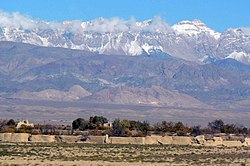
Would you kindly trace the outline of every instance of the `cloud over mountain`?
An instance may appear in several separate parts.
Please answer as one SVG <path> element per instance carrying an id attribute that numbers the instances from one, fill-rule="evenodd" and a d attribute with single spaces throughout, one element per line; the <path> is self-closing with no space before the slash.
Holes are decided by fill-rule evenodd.
<path id="1" fill-rule="evenodd" d="M 124 20 L 118 17 L 108 18 L 100 18 L 89 21 L 83 22 L 79 20 L 66 21 L 62 22 L 48 22 L 32 18 L 26 15 L 21 15 L 19 12 L 9 13 L 1 11 L 0 14 L 0 27 L 22 28 L 27 30 L 32 29 L 44 29 L 65 30 L 70 32 L 83 31 L 89 31 L 102 33 L 111 32 L 137 31 L 161 32 L 173 32 L 172 28 L 164 21 L 160 17 L 156 17 L 151 20 L 147 20 L 142 22 L 137 22 L 135 18 L 131 18 L 130 20 Z"/>
<path id="2" fill-rule="evenodd" d="M 17 12 L 11 13 L 4 12 L 0 12 L 0 26 L 3 27 L 21 28 L 28 29 L 32 29 L 37 27 L 36 23 L 38 23 L 31 18 L 32 17 L 22 15 Z"/>
<path id="3" fill-rule="evenodd" d="M 84 30 L 87 31 L 102 32 L 100 33 L 109 32 L 114 32 L 133 31 L 140 31 L 159 32 L 171 32 L 172 30 L 170 26 L 159 17 L 156 17 L 152 20 L 147 20 L 142 22 L 138 22 L 133 18 L 132 18 L 129 20 L 124 20 L 118 17 L 114 17 L 109 19 L 103 18 L 96 19 L 88 22 L 83 22 L 82 25 Z"/>

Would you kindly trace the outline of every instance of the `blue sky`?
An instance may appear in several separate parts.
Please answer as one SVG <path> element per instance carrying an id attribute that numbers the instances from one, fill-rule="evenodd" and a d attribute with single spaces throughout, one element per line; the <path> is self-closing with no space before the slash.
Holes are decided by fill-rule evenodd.
<path id="1" fill-rule="evenodd" d="M 101 17 L 109 18 L 114 17 L 120 17 L 124 19 L 129 19 L 133 17 L 140 21 L 153 18 L 155 16 L 161 16 L 168 24 L 172 25 L 183 20 L 192 20 L 196 18 L 200 19 L 210 27 L 218 31 L 223 31 L 227 28 L 232 27 L 232 28 L 241 27 L 250 27 L 250 0 L 0 0 L 0 10 L 7 12 L 18 12 L 32 17 L 50 21 L 76 20 L 80 20 L 84 21 Z"/>

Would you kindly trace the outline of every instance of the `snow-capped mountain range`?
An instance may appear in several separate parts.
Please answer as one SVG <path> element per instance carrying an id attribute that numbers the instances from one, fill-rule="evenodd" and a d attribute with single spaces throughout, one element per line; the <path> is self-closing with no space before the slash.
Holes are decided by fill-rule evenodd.
<path id="1" fill-rule="evenodd" d="M 220 33 L 213 30 L 200 21 L 196 19 L 192 21 L 183 21 L 171 26 L 164 21 L 157 17 L 152 20 L 147 20 L 142 22 L 138 22 L 133 19 L 125 21 L 119 18 L 110 18 L 112 19 L 101 18 L 84 22 L 79 21 L 49 22 L 35 19 L 15 13 L 10 14 L 4 12 L 0 12 L 0 41 L 12 41 L 33 44 L 41 46 L 58 47 L 85 50 L 102 54 L 135 56 L 145 54 L 165 53 L 175 57 L 199 63 L 206 63 L 212 60 L 220 59 L 231 58 L 244 63 L 250 64 L 250 28 L 238 28 L 234 29 L 230 28 L 224 32 Z"/>

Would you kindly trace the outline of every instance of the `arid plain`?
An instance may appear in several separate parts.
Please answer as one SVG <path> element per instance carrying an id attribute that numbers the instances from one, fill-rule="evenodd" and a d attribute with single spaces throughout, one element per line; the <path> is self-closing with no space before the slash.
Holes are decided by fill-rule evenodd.
<path id="1" fill-rule="evenodd" d="M 0 165 L 54 165 L 91 165 L 96 166 L 121 165 L 242 165 L 246 165 L 250 164 L 250 147 L 215 147 L 193 146 L 156 145 L 131 145 L 97 144 L 61 143 L 59 144 L 53 143 L 0 143 Z"/>

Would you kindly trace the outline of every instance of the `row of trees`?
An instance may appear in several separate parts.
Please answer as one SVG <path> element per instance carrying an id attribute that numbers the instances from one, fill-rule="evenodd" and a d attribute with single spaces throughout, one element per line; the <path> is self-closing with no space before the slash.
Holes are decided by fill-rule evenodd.
<path id="1" fill-rule="evenodd" d="M 209 123 L 208 125 L 208 129 L 209 128 L 211 133 L 226 133 L 243 134 L 248 134 L 248 128 L 245 127 L 241 125 L 233 124 L 224 124 L 224 122 L 220 119 L 218 120 L 214 120 L 214 121 Z"/>
<path id="2" fill-rule="evenodd" d="M 197 135 L 206 134 L 224 133 L 229 134 L 248 134 L 250 130 L 250 129 L 247 128 L 241 125 L 235 124 L 226 124 L 220 119 L 218 119 L 208 123 L 207 127 L 203 128 L 199 127 L 201 126 L 196 126 L 190 127 L 186 125 L 182 125 L 184 124 L 181 122 L 174 123 L 172 122 L 168 122 L 164 121 L 155 125 L 154 126 L 154 130 L 158 132 L 167 133 L 175 133 L 178 135 L 185 135 L 188 133 L 195 136 Z"/>
<path id="3" fill-rule="evenodd" d="M 186 135 L 188 133 L 192 132 L 192 128 L 191 128 L 186 125 L 185 125 L 181 122 L 173 123 L 175 122 L 169 122 L 163 121 L 160 123 L 158 123 L 154 125 L 153 129 L 158 133 L 176 133 L 176 134 L 181 136 L 182 135 Z"/>
<path id="4" fill-rule="evenodd" d="M 124 120 L 118 119 L 114 120 L 112 124 L 112 128 L 105 128 L 101 125 L 108 122 L 106 118 L 101 116 L 101 117 L 96 116 L 94 117 L 90 117 L 89 121 L 79 118 L 72 122 L 73 129 L 86 130 L 97 129 L 106 130 L 109 135 L 116 136 L 144 136 L 150 133 L 158 134 L 162 135 L 169 134 L 175 134 L 181 136 L 188 135 L 192 135 L 194 136 L 204 134 L 226 133 L 229 134 L 248 134 L 249 130 L 245 127 L 241 125 L 233 124 L 226 124 L 220 119 L 209 122 L 207 127 L 203 128 L 199 126 L 194 126 L 190 127 L 185 125 L 181 122 L 171 122 L 163 121 L 159 123 L 152 125 L 151 126 L 149 122 L 145 121 Z M 92 120 L 95 119 L 95 121 Z"/>
<path id="5" fill-rule="evenodd" d="M 149 133 L 148 132 L 152 130 L 152 128 L 148 122 L 147 121 L 139 122 L 141 121 L 125 120 L 116 119 L 113 123 L 111 133 L 111 135 L 116 136 L 145 136 Z"/>
<path id="6" fill-rule="evenodd" d="M 14 119 L 6 120 L 0 120 L 0 132 L 16 132 L 38 134 L 46 134 L 75 133 L 70 130 L 77 131 L 87 131 L 91 134 L 108 134 L 114 136 L 145 136 L 151 134 L 158 134 L 160 135 L 173 134 L 181 136 L 184 135 L 192 135 L 194 136 L 204 134 L 224 133 L 229 134 L 249 134 L 250 129 L 247 128 L 241 125 L 233 124 L 226 124 L 220 119 L 212 121 L 208 123 L 207 127 L 194 126 L 190 127 L 186 125 L 181 122 L 170 122 L 164 121 L 157 123 L 153 125 L 146 121 L 124 120 L 119 119 L 115 119 L 112 123 L 108 122 L 107 118 L 100 116 L 94 116 L 86 120 L 82 118 L 78 118 L 72 122 L 72 127 L 68 126 L 60 125 L 43 125 L 37 124 L 32 128 L 27 126 L 23 126 L 20 128 L 16 128 L 17 123 Z"/>

